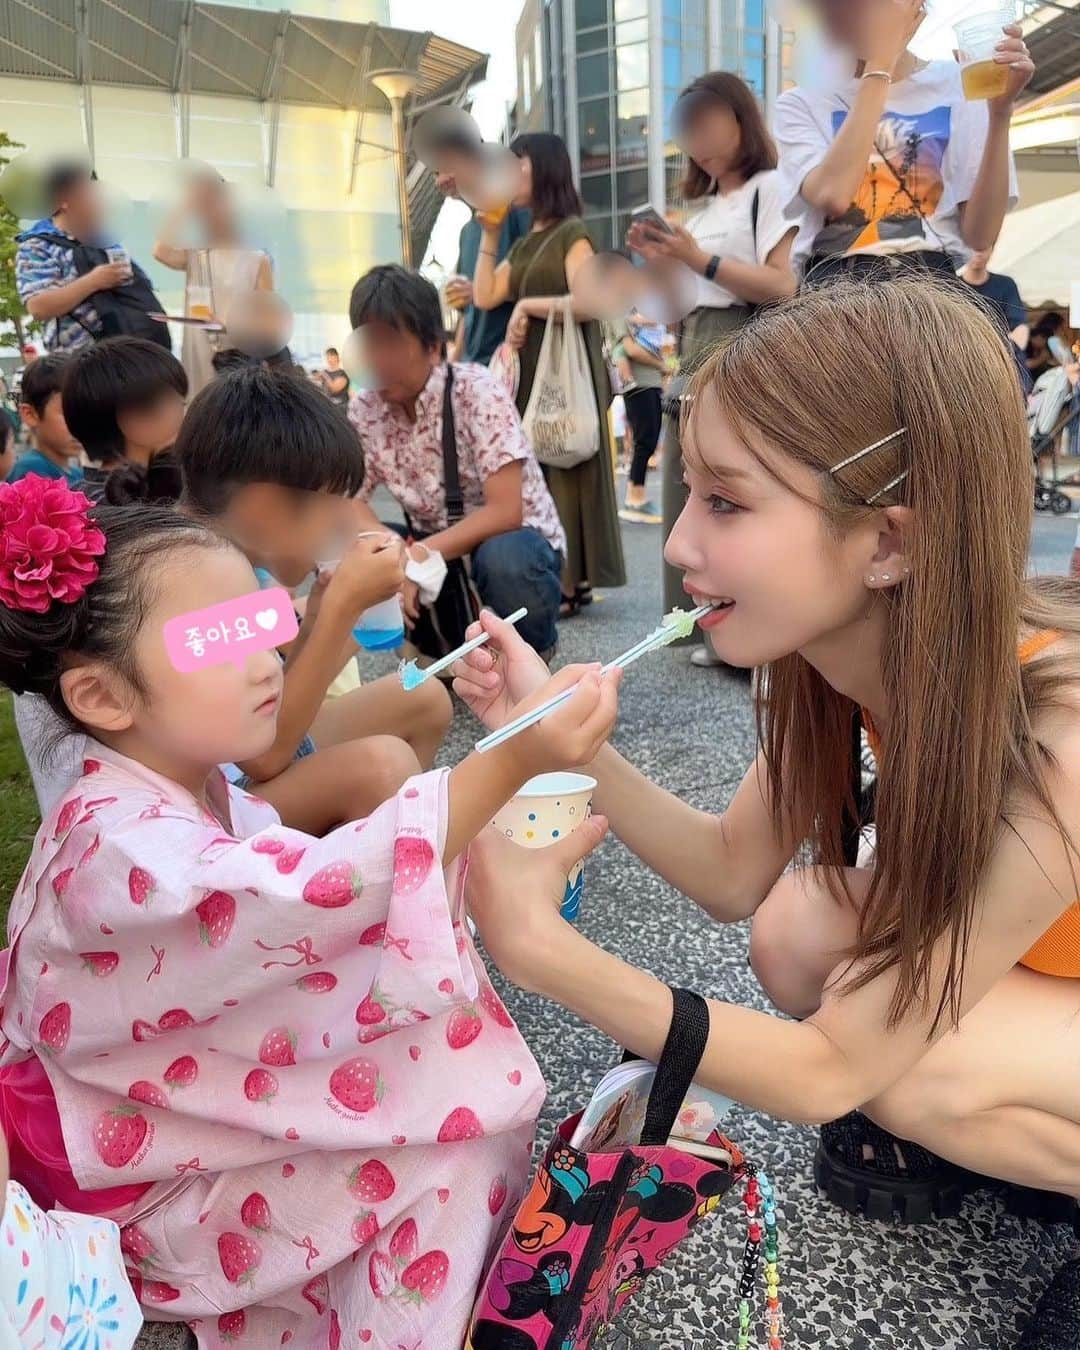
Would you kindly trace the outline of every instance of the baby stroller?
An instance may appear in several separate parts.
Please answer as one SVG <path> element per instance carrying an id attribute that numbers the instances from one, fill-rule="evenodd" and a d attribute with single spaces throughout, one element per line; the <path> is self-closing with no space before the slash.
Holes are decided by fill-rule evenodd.
<path id="1" fill-rule="evenodd" d="M 1028 418 L 1035 472 L 1034 503 L 1036 511 L 1051 511 L 1058 516 L 1068 514 L 1072 507 L 1072 500 L 1061 488 L 1058 479 L 1058 446 L 1064 433 L 1080 419 L 1080 399 L 1074 391 L 1066 369 L 1059 367 L 1045 373 L 1036 383 L 1028 401 Z M 1041 462 L 1046 455 L 1050 456 L 1050 478 L 1040 477 Z"/>

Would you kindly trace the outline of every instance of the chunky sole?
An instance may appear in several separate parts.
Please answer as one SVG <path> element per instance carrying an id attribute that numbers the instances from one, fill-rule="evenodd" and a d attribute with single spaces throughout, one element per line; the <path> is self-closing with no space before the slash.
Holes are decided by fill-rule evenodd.
<path id="1" fill-rule="evenodd" d="M 901 1179 L 877 1180 L 861 1169 L 853 1168 L 829 1156 L 819 1142 L 814 1164 L 815 1183 L 827 1198 L 847 1212 L 878 1221 L 908 1224 L 925 1224 L 959 1215 L 964 1197 L 968 1192 L 959 1175 L 949 1170 L 936 1177 L 917 1181 L 905 1181 Z"/>
<path id="2" fill-rule="evenodd" d="M 986 1189 L 1002 1189 L 1006 1211 L 1015 1216 L 1049 1225 L 1070 1225 L 1080 1237 L 1080 1204 L 1070 1196 L 1003 1183 L 946 1165 L 935 1177 L 914 1181 L 875 1179 L 866 1172 L 830 1157 L 819 1142 L 814 1162 L 814 1181 L 826 1197 L 846 1212 L 877 1221 L 912 1225 L 927 1224 L 956 1217 L 960 1212 L 965 1196 Z"/>

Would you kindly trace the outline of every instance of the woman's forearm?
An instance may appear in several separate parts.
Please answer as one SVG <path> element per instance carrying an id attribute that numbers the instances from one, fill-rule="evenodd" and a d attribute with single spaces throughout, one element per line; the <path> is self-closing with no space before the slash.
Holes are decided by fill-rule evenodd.
<path id="1" fill-rule="evenodd" d="M 656 356 L 631 338 L 626 338 L 621 345 L 623 352 L 627 358 L 637 363 L 662 371 L 667 371 L 666 362 L 660 357 Z"/>
<path id="2" fill-rule="evenodd" d="M 745 263 L 729 259 L 722 259 L 714 276 L 715 282 L 749 303 L 760 304 L 791 297 L 795 294 L 797 286 L 794 274 L 790 267 L 780 267 Z"/>
<path id="3" fill-rule="evenodd" d="M 884 78 L 873 77 L 861 81 L 850 111 L 821 163 L 808 174 L 801 187 L 801 194 L 805 201 L 823 211 L 828 219 L 842 215 L 853 201 L 866 173 L 881 117 L 885 109 L 890 85 Z"/>
<path id="4" fill-rule="evenodd" d="M 652 782 L 608 744 L 589 768 L 599 784 L 593 800 L 594 810 L 608 818 L 613 832 L 643 863 L 720 922 L 735 922 L 749 917 L 762 897 L 741 895 L 730 883 L 733 872 L 728 859 L 722 818 L 695 808 Z"/>
<path id="5" fill-rule="evenodd" d="M 534 297 L 518 300 L 518 308 L 532 318 L 546 321 L 554 309 L 556 318 L 561 320 L 567 296 L 551 296 L 547 297 Z M 595 318 L 595 310 L 581 307 L 572 300 L 571 309 L 572 317 L 578 322 L 587 322 Z"/>
<path id="6" fill-rule="evenodd" d="M 500 228 L 493 230 L 485 228 L 482 234 L 473 281 L 473 302 L 477 309 L 488 310 L 496 308 L 502 301 L 498 298 L 496 281 L 497 256 L 500 237 Z"/>
<path id="7" fill-rule="evenodd" d="M 711 1032 L 695 1082 L 750 1108 L 798 1123 L 818 1125 L 841 1116 L 861 1103 L 859 1083 L 832 1042 L 810 1023 L 795 1023 L 753 1010 L 709 1000 Z M 516 970 L 528 988 L 549 998 L 609 1035 L 617 1044 L 654 1063 L 659 1059 L 670 1027 L 672 1004 L 669 988 L 654 976 L 631 966 L 594 945 L 574 929 L 562 936 L 554 953 L 536 952 L 532 971 Z"/>
<path id="8" fill-rule="evenodd" d="M 1009 206 L 1011 153 L 1009 138 L 1010 120 L 1008 114 L 991 109 L 987 140 L 985 145 L 978 175 L 970 196 L 962 211 L 961 230 L 965 245 L 974 250 L 991 249 L 996 242 Z"/>

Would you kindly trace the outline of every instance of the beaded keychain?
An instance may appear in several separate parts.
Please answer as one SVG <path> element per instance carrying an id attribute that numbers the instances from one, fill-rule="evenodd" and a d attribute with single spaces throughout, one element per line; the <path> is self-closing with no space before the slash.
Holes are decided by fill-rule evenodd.
<path id="1" fill-rule="evenodd" d="M 778 1262 L 778 1233 L 774 1190 L 763 1170 L 748 1167 L 746 1186 L 743 1199 L 748 1223 L 742 1273 L 739 1283 L 739 1329 L 736 1345 L 738 1350 L 749 1350 L 752 1318 L 750 1301 L 754 1293 L 757 1273 L 764 1244 L 764 1266 L 766 1290 L 766 1315 L 769 1350 L 782 1350 L 781 1328 L 782 1324 Z M 760 1220 L 758 1216 L 759 1208 L 763 1211 Z"/>

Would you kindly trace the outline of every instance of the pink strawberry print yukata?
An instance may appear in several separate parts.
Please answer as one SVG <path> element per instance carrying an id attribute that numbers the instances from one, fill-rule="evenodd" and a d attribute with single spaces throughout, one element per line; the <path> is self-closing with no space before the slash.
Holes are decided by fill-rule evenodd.
<path id="1" fill-rule="evenodd" d="M 36 1055 L 52 1087 L 74 1183 L 85 1190 L 148 1186 L 116 1214 L 132 1285 L 150 1319 L 189 1321 L 201 1346 L 458 1350 L 480 1279 L 525 1186 L 534 1124 L 545 1092 L 541 1072 L 491 986 L 461 921 L 462 869 L 441 867 L 447 815 L 447 773 L 419 775 L 366 821 L 345 825 L 321 840 L 283 826 L 272 806 L 212 778 L 212 817 L 184 789 L 91 741 L 85 773 L 44 822 L 9 916 L 10 964 L 3 999 L 0 1064 L 22 1068 Z"/>

